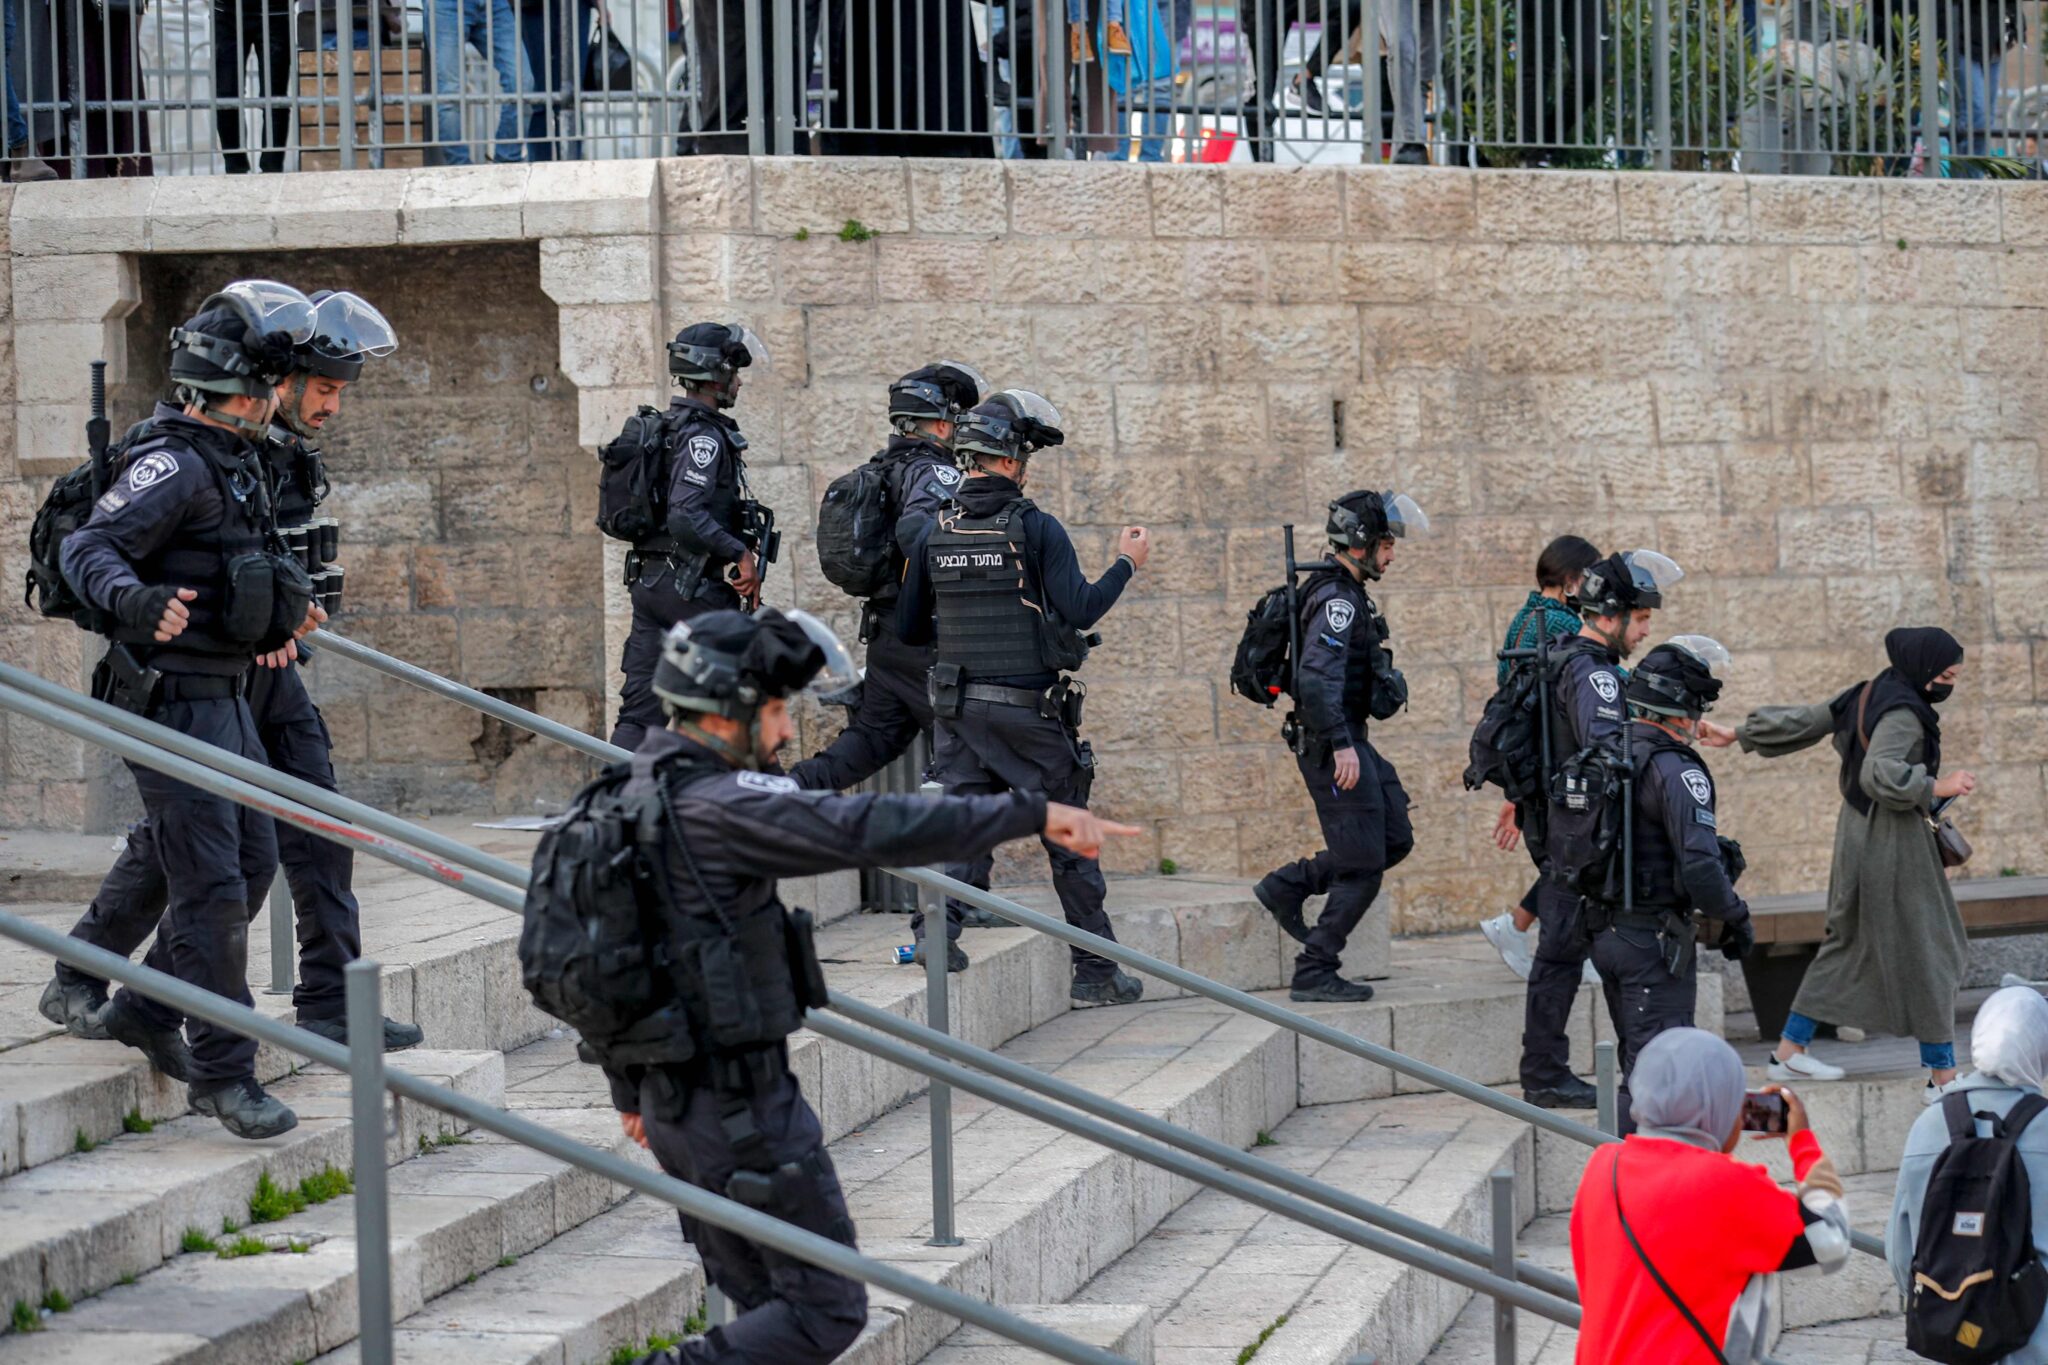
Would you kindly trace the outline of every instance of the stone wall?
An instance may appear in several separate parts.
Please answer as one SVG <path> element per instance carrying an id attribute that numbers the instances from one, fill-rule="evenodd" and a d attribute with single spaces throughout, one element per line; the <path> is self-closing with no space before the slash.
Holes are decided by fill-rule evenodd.
<path id="1" fill-rule="evenodd" d="M 1961 814 L 1981 852 L 1973 871 L 2048 870 L 2042 763 L 2048 753 L 2033 659 L 2048 618 L 2038 433 L 2048 409 L 2048 186 L 1551 173 L 707 159 L 603 166 L 285 177 L 262 243 L 198 240 L 245 226 L 199 223 L 207 182 L 166 182 L 101 254 L 539 240 L 540 287 L 556 305 L 557 365 L 579 393 L 576 439 L 587 451 L 660 387 L 660 337 L 701 316 L 746 320 L 772 344 L 773 374 L 753 376 L 739 407 L 759 488 L 792 532 L 769 597 L 851 617 L 817 573 L 805 532 L 823 483 L 880 444 L 885 381 L 929 359 L 955 355 L 1053 398 L 1068 419 L 1069 445 L 1039 459 L 1032 495 L 1068 522 L 1091 569 L 1125 520 L 1154 527 L 1155 559 L 1104 627 L 1108 642 L 1086 668 L 1101 807 L 1147 824 L 1110 866 L 1251 876 L 1315 843 L 1313 821 L 1271 715 L 1230 695 L 1223 676 L 1246 605 L 1278 576 L 1280 523 L 1319 527 L 1325 501 L 1352 486 L 1398 486 L 1437 522 L 1434 536 L 1406 543 L 1382 593 L 1415 702 L 1374 734 L 1414 798 L 1418 851 L 1388 882 L 1399 928 L 1450 927 L 1519 892 L 1528 864 L 1484 845 L 1496 803 L 1459 789 L 1466 730 L 1492 686 L 1491 652 L 1547 538 L 1570 529 L 1609 547 L 1656 546 L 1690 569 L 1660 630 L 1713 633 L 1738 657 L 1726 708 L 1823 697 L 1879 665 L 1881 632 L 1904 621 L 1948 623 L 1971 647 L 1971 668 L 1948 711 L 1946 751 L 1986 780 Z M 1719 756 L 1726 828 L 1749 848 L 1755 891 L 1814 887 L 1824 879 L 1836 805 L 1824 755 L 1777 762 Z M 14 197 L 13 268 L 70 242 L 60 223 L 119 190 L 45 185 Z M 423 271 L 418 309 L 428 336 L 504 309 L 544 330 L 529 302 L 436 285 Z M 22 389 L 20 440 L 61 452 L 76 402 L 40 377 Z M 615 659 L 624 621 L 610 546 L 603 574 L 579 569 L 550 607 L 605 606 L 605 659 Z M 38 776 L 10 745 L 6 814 L 67 818 L 62 777 Z M 432 648 L 419 573 L 380 642 L 420 656 Z M 372 782 L 390 756 L 370 743 L 348 766 L 352 782 Z M 83 315 L 62 325 L 71 345 L 97 335 Z M 516 419 L 492 410 L 465 417 L 493 430 Z M 839 240 L 849 218 L 876 235 Z"/>

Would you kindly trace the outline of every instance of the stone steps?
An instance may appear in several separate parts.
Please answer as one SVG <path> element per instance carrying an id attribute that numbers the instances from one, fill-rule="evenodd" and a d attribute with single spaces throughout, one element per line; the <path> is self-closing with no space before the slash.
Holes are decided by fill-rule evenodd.
<path id="1" fill-rule="evenodd" d="M 180 1256 L 180 1243 L 190 1229 L 209 1236 L 252 1222 L 250 1201 L 264 1175 L 287 1191 L 324 1169 L 349 1170 L 353 1161 L 347 1078 L 324 1068 L 313 1068 L 275 1084 L 275 1092 L 299 1113 L 299 1127 L 275 1139 L 252 1143 L 231 1136 L 215 1120 L 188 1114 L 0 1181 L 0 1303 L 36 1305 L 53 1292 L 78 1301 Z M 504 1072 L 502 1055 L 421 1050 L 393 1056 L 391 1065 L 489 1103 L 503 1102 Z M 437 1111 L 398 1098 L 387 1143 L 387 1160 L 396 1167 L 441 1141 L 458 1140 L 467 1128 Z"/>
<path id="2" fill-rule="evenodd" d="M 1114 1305 L 1010 1305 L 1010 1311 L 1028 1320 L 1054 1329 L 1083 1342 L 1115 1353 L 1142 1365 L 1151 1365 L 1155 1358 L 1152 1334 L 1153 1316 L 1150 1307 L 1140 1304 Z M 1046 1357 L 981 1328 L 963 1326 L 924 1359 L 927 1365 L 1034 1365 Z"/>

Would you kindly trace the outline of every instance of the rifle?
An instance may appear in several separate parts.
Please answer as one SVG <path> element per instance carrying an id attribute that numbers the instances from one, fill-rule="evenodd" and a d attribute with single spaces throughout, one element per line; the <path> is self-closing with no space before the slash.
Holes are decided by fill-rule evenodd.
<path id="1" fill-rule="evenodd" d="M 1295 558 L 1294 528 L 1291 523 L 1283 526 L 1285 587 L 1288 610 L 1289 650 L 1287 691 L 1291 699 L 1298 699 L 1298 671 L 1301 648 L 1300 611 L 1297 575 L 1306 567 L 1298 564 Z M 1282 725 L 1282 737 L 1292 751 L 1301 754 L 1305 738 L 1300 729 L 1296 713 L 1291 710 Z"/>
<path id="2" fill-rule="evenodd" d="M 100 359 L 90 362 L 91 378 L 91 406 L 86 431 L 91 458 L 93 496 L 95 501 L 106 492 L 111 481 L 108 460 L 110 430 L 106 402 L 106 360 Z"/>
<path id="3" fill-rule="evenodd" d="M 768 566 L 778 559 L 781 536 L 776 528 L 773 508 L 750 498 L 739 503 L 739 537 L 757 556 L 757 585 L 752 604 L 758 607 L 765 582 Z"/>

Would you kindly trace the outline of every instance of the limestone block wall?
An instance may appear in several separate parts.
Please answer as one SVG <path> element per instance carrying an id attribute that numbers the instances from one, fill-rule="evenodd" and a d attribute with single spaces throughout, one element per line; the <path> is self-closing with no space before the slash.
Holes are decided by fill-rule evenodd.
<path id="1" fill-rule="evenodd" d="M 604 694 L 626 623 L 615 548 L 585 539 L 593 479 L 576 466 L 635 404 L 663 394 L 662 338 L 698 317 L 745 320 L 771 342 L 773 370 L 751 373 L 739 407 L 758 488 L 791 532 L 768 594 L 852 622 L 848 604 L 820 580 L 806 532 L 824 482 L 881 444 L 886 381 L 948 355 L 1050 396 L 1066 414 L 1069 444 L 1037 461 L 1031 494 L 1066 520 L 1092 569 L 1126 520 L 1152 525 L 1157 548 L 1086 669 L 1100 805 L 1148 826 L 1111 866 L 1251 876 L 1317 842 L 1300 784 L 1268 713 L 1230 695 L 1223 676 L 1246 606 L 1278 576 L 1280 524 L 1319 527 L 1327 499 L 1353 486 L 1401 487 L 1430 511 L 1436 534 L 1404 545 L 1382 592 L 1414 705 L 1374 733 L 1416 803 L 1417 853 L 1388 879 L 1399 929 L 1450 927 L 1519 893 L 1528 863 L 1484 845 L 1495 804 L 1459 789 L 1467 730 L 1493 684 L 1490 654 L 1547 538 L 1570 529 L 1609 547 L 1656 546 L 1692 571 L 1672 596 L 1667 631 L 1706 631 L 1737 654 L 1725 708 L 1823 697 L 1879 667 L 1881 632 L 1897 623 L 1944 622 L 1971 646 L 1971 670 L 1947 711 L 1947 752 L 1986 779 L 1961 814 L 1980 851 L 1972 871 L 2048 870 L 2037 652 L 2048 618 L 2038 434 L 2048 401 L 2048 186 L 1598 174 L 896 161 L 701 160 L 29 187 L 12 195 L 0 385 L 12 385 L 16 421 L 0 426 L 7 567 L 46 477 L 79 458 L 84 394 L 73 363 L 100 347 L 134 373 L 144 338 L 132 322 L 174 252 L 285 265 L 388 260 L 427 355 L 481 326 L 546 337 L 545 309 L 523 278 L 432 271 L 427 248 L 533 252 L 563 391 L 509 399 L 539 356 L 478 376 L 497 402 L 432 392 L 466 431 L 526 426 L 526 460 L 567 484 L 560 517 L 528 506 L 562 548 L 515 605 L 471 599 L 486 560 L 464 545 L 449 605 L 421 593 L 441 541 L 417 535 L 375 626 L 385 647 L 431 662 L 429 633 L 494 612 L 584 613 L 583 679 L 539 684 L 541 697 Z M 1727 829 L 1745 841 L 1757 891 L 1817 886 L 1825 873 L 1836 805 L 1825 755 L 1777 762 L 1717 756 Z M 0 824 L 89 820 L 76 756 L 1 729 Z M 498 786 L 478 775 L 445 786 L 376 741 L 375 706 L 344 776 L 409 803 L 523 801 L 558 774 Z M 0 642 L 55 675 L 78 666 L 78 632 L 29 625 L 8 605 Z M 456 457 L 412 444 L 407 459 L 439 480 L 444 518 Z M 366 384 L 358 456 L 382 460 Z M 439 660 L 494 686 L 485 661 L 444 648 Z M 370 505 L 401 547 L 402 507 Z M 805 746 L 829 733 L 830 717 L 811 715 Z"/>

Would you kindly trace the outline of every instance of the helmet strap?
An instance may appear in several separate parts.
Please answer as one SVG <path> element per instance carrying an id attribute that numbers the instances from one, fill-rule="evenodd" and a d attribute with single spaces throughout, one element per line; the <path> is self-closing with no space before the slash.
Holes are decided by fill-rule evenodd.
<path id="1" fill-rule="evenodd" d="M 217 395 L 200 391 L 195 393 L 195 404 L 212 422 L 226 427 L 250 439 L 259 441 L 268 437 L 270 429 L 268 423 L 256 423 L 230 413 L 217 405 Z"/>
<path id="2" fill-rule="evenodd" d="M 1586 627 L 1599 640 L 1617 655 L 1623 654 L 1626 634 L 1626 624 L 1619 635 L 1611 634 L 1597 625 L 1597 617 L 1587 617 L 1585 623 Z"/>
<path id="3" fill-rule="evenodd" d="M 305 425 L 302 418 L 302 404 L 309 378 L 308 372 L 300 371 L 289 376 L 283 386 L 283 397 L 280 402 L 277 419 L 298 436 L 310 439 L 318 433 Z"/>
<path id="4" fill-rule="evenodd" d="M 749 733 L 752 744 L 749 752 L 744 754 L 729 742 L 704 730 L 695 720 L 678 720 L 677 730 L 716 753 L 736 768 L 759 771 L 760 765 L 757 757 L 759 732 L 758 708 L 749 715 Z"/>

